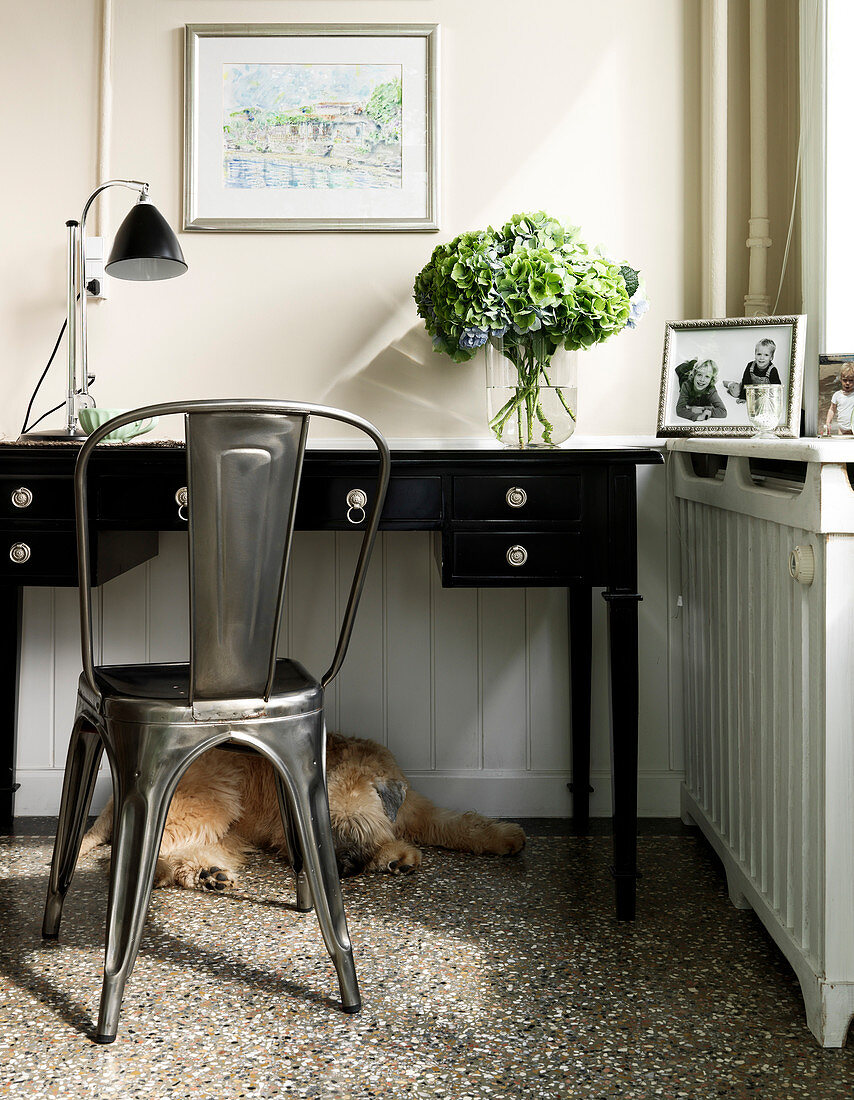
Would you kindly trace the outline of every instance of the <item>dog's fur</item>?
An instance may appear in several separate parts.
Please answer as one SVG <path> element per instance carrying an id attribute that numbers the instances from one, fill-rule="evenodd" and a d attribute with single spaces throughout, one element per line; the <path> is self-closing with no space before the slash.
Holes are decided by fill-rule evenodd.
<path id="1" fill-rule="evenodd" d="M 516 824 L 489 819 L 473 812 L 461 813 L 439 808 L 413 790 L 388 749 L 372 741 L 330 733 L 327 740 L 327 784 L 336 855 L 341 875 L 351 875 L 363 870 L 399 873 L 414 870 L 422 860 L 416 844 L 432 845 L 475 853 L 515 854 L 525 845 L 524 831 Z M 194 889 L 222 890 L 234 886 L 246 852 L 253 847 L 277 849 L 286 859 L 287 852 L 272 766 L 261 756 L 213 749 L 192 764 L 177 787 L 168 814 L 155 875 L 155 886 L 179 886 Z M 80 857 L 112 839 L 112 799 L 82 841 Z"/>

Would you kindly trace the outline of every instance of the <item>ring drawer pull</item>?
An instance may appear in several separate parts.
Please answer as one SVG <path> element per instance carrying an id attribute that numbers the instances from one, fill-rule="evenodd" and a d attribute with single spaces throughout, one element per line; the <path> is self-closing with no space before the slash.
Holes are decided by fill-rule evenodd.
<path id="1" fill-rule="evenodd" d="M 10 560 L 16 564 L 22 564 L 28 561 L 31 556 L 31 548 L 25 543 L 19 542 L 14 544 L 10 547 L 9 554 Z"/>
<path id="2" fill-rule="evenodd" d="M 520 487 L 511 487 L 507 492 L 505 498 L 508 505 L 513 508 L 522 508 L 526 503 L 528 498 L 525 490 Z"/>
<path id="3" fill-rule="evenodd" d="M 347 518 L 350 523 L 356 525 L 365 521 L 365 506 L 368 500 L 367 493 L 361 489 L 356 488 L 351 490 L 346 494 L 347 514 Z"/>
<path id="4" fill-rule="evenodd" d="M 13 491 L 11 495 L 12 504 L 17 508 L 23 509 L 29 507 L 33 500 L 33 493 L 29 488 L 22 486 Z"/>
<path id="5" fill-rule="evenodd" d="M 506 553 L 506 560 L 510 566 L 517 567 L 524 565 L 527 560 L 528 556 L 527 550 L 522 546 L 517 544 L 509 547 Z"/>
<path id="6" fill-rule="evenodd" d="M 188 501 L 188 489 L 186 486 L 180 488 L 175 494 L 175 499 L 178 504 L 178 515 L 179 519 L 186 522 L 188 519 L 187 511 Z"/>

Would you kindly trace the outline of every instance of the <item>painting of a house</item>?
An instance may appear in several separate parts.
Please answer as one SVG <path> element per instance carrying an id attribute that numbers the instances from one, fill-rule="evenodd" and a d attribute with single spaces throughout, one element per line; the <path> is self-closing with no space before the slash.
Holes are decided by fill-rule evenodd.
<path id="1" fill-rule="evenodd" d="M 223 181 L 226 188 L 400 188 L 402 179 L 401 119 L 402 115 L 402 82 L 400 65 L 243 64 L 223 66 Z"/>

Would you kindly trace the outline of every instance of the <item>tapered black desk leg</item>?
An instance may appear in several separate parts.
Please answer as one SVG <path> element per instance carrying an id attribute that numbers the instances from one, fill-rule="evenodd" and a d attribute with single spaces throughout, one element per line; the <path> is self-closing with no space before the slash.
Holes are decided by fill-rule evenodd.
<path id="1" fill-rule="evenodd" d="M 14 792 L 18 786 L 15 782 L 15 744 L 17 719 L 18 677 L 20 660 L 21 614 L 22 600 L 20 587 L 0 586 L 0 829 L 11 829 L 14 816 Z"/>
<path id="2" fill-rule="evenodd" d="M 568 589 L 569 648 L 571 685 L 571 714 L 572 782 L 568 785 L 573 797 L 573 824 L 576 833 L 586 834 L 589 828 L 590 759 L 592 621 L 592 591 L 588 586 L 580 585 Z"/>
<path id="3" fill-rule="evenodd" d="M 608 636 L 610 673 L 614 864 L 612 870 L 616 888 L 616 914 L 618 920 L 634 920 L 635 913 L 637 866 L 638 698 L 638 603 L 642 597 L 636 593 L 606 593 L 604 597 L 608 607 Z"/>

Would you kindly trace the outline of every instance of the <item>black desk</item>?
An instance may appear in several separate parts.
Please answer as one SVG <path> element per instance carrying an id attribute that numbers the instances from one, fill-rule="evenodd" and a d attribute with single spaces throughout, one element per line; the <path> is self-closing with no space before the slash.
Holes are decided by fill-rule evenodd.
<path id="1" fill-rule="evenodd" d="M 637 655 L 636 465 L 662 463 L 658 450 L 622 448 L 596 450 L 578 449 L 549 451 L 394 449 L 390 485 L 382 522 L 384 530 L 432 530 L 443 587 L 562 587 L 568 589 L 572 705 L 573 817 L 579 832 L 587 829 L 589 808 L 592 588 L 603 588 L 608 610 L 610 668 L 620 673 L 611 679 L 612 766 L 614 810 L 614 869 L 618 919 L 632 919 L 635 911 L 638 711 Z M 77 444 L 0 444 L 0 621 L 4 658 L 0 667 L 0 824 L 11 824 L 14 804 L 15 731 L 21 620 L 21 589 L 25 586 L 75 586 L 77 577 L 72 480 Z M 92 584 L 102 583 L 157 555 L 159 531 L 186 528 L 178 496 L 186 480 L 183 448 L 162 443 L 103 445 L 90 462 L 90 499 L 94 524 Z M 299 529 L 358 530 L 362 513 L 346 499 L 353 488 L 373 492 L 377 460 L 357 449 L 317 449 L 307 454 L 297 517 Z"/>

